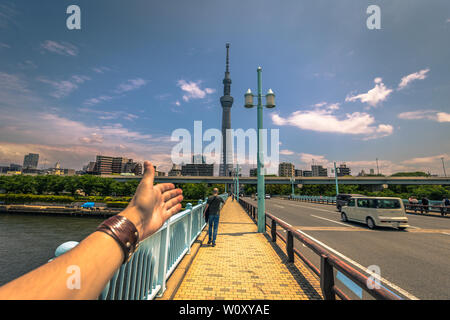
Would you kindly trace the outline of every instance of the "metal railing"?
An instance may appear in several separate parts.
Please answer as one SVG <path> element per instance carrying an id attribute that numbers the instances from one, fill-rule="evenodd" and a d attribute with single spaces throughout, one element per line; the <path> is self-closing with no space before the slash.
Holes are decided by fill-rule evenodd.
<path id="1" fill-rule="evenodd" d="M 203 216 L 203 212 L 206 205 L 206 201 L 199 200 L 198 204 L 194 206 L 188 202 L 185 210 L 171 217 L 159 230 L 149 237 L 140 242 L 139 247 L 130 260 L 119 268 L 105 287 L 99 297 L 100 300 L 151 300 L 158 296 L 162 296 L 166 288 L 166 282 L 185 255 L 190 253 L 191 246 L 202 231 L 206 224 Z M 223 194 L 219 196 L 226 200 L 229 194 Z"/>
<path id="2" fill-rule="evenodd" d="M 435 205 L 434 205 L 412 204 L 404 200 L 404 204 L 405 210 L 414 211 L 414 213 L 420 212 L 422 214 L 427 214 L 430 212 L 438 212 L 442 215 L 440 216 L 444 216 L 448 213 L 450 213 L 450 206 L 436 205 Z"/>
<path id="3" fill-rule="evenodd" d="M 311 202 L 325 204 L 329 204 L 331 205 L 336 204 L 336 197 L 320 196 L 315 196 L 297 195 L 289 195 L 288 197 L 284 197 L 290 200 L 293 200 L 307 202 Z"/>
<path id="4" fill-rule="evenodd" d="M 335 300 L 337 296 L 345 301 L 351 298 L 335 285 L 334 269 L 341 273 L 360 288 L 376 299 L 383 300 L 399 300 L 400 298 L 382 286 L 374 286 L 373 290 L 368 287 L 368 282 L 372 283 L 372 279 L 361 273 L 312 240 L 306 237 L 285 222 L 274 216 L 265 212 L 266 226 L 270 227 L 271 241 L 276 243 L 277 236 L 286 244 L 286 251 L 289 262 L 294 262 L 294 256 L 297 255 L 320 279 L 320 286 L 324 300 Z M 311 250 L 320 257 L 320 270 L 304 256 L 299 250 L 294 247 L 294 239 L 296 239 Z M 239 202 L 254 221 L 257 216 L 257 208 L 244 200 L 240 198 Z M 278 225 L 286 231 L 286 239 L 277 229 Z M 271 220 L 270 224 L 267 223 L 267 218 Z"/>

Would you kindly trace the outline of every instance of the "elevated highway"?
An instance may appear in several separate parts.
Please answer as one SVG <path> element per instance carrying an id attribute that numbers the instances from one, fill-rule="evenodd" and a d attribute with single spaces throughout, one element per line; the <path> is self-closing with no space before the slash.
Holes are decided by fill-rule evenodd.
<path id="1" fill-rule="evenodd" d="M 356 185 L 381 185 L 385 184 L 390 185 L 450 185 L 450 178 L 442 177 L 341 177 L 338 179 L 339 184 Z M 175 183 L 199 183 L 222 184 L 229 184 L 233 183 L 233 177 L 209 176 L 162 176 L 158 177 L 155 177 L 155 182 L 160 183 L 166 182 Z M 296 177 L 294 183 L 295 184 L 330 184 L 334 185 L 336 180 L 332 177 Z M 265 184 L 291 184 L 291 181 L 289 177 L 265 177 Z M 141 176 L 102 175 L 102 177 L 111 178 L 120 181 L 126 181 L 143 178 Z M 240 184 L 257 184 L 257 177 L 239 177 Z"/>

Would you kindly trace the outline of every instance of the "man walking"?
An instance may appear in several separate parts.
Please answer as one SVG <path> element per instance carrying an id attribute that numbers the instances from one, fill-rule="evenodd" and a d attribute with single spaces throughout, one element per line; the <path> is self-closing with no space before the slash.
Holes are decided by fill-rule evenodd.
<path id="1" fill-rule="evenodd" d="M 224 202 L 222 198 L 218 196 L 218 189 L 214 187 L 213 191 L 213 195 L 208 198 L 207 203 L 205 208 L 205 212 L 209 209 L 208 230 L 208 235 L 209 237 L 208 244 L 212 244 L 214 248 L 216 239 L 219 221 L 219 217 L 221 206 Z"/>
<path id="2" fill-rule="evenodd" d="M 447 213 L 450 208 L 450 200 L 445 196 L 442 202 L 442 207 L 443 207 L 441 215 L 443 215 L 443 216 L 447 214 Z"/>
<path id="3" fill-rule="evenodd" d="M 423 197 L 421 201 L 424 209 L 425 213 L 428 213 L 429 209 L 429 201 L 427 197 Z"/>

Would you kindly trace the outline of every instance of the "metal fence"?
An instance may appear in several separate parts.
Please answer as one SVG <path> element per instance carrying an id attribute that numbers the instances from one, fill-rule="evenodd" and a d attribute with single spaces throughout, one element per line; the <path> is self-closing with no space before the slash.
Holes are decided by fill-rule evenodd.
<path id="1" fill-rule="evenodd" d="M 308 202 L 312 202 L 326 204 L 336 204 L 336 197 L 318 196 L 295 195 L 294 195 L 291 195 L 287 197 L 291 200 L 294 200 Z"/>
<path id="2" fill-rule="evenodd" d="M 320 279 L 320 284 L 323 296 L 325 300 L 335 300 L 337 296 L 344 300 L 350 300 L 351 298 L 335 285 L 335 274 L 334 270 L 336 270 L 336 277 L 340 279 L 346 279 L 346 282 L 358 287 L 361 292 L 363 290 L 376 299 L 385 300 L 399 300 L 400 298 L 382 286 L 373 286 L 373 288 L 369 288 L 368 283 L 374 283 L 372 279 L 359 272 L 327 250 L 312 240 L 306 237 L 292 227 L 273 215 L 265 213 L 265 223 L 270 229 L 272 242 L 276 242 L 278 236 L 286 245 L 286 251 L 289 262 L 294 262 L 294 255 L 297 255 Z M 294 247 L 294 239 L 296 239 L 311 250 L 320 257 L 320 269 L 315 266 L 299 250 Z M 257 207 L 239 198 L 240 203 L 246 212 L 256 221 L 257 217 Z M 286 231 L 286 238 L 276 229 L 279 226 Z M 271 222 L 270 224 L 266 223 L 268 218 Z"/>
<path id="3" fill-rule="evenodd" d="M 207 202 L 200 199 L 198 204 L 194 206 L 188 202 L 185 210 L 171 217 L 159 230 L 149 237 L 141 241 L 137 250 L 129 261 L 121 266 L 116 272 L 106 286 L 99 297 L 100 300 L 149 300 L 153 299 L 157 296 L 162 296 L 166 288 L 166 282 L 177 266 L 186 254 L 190 253 L 191 246 L 206 225 L 203 216 L 203 212 Z M 226 200 L 229 194 L 223 194 L 219 196 Z"/>

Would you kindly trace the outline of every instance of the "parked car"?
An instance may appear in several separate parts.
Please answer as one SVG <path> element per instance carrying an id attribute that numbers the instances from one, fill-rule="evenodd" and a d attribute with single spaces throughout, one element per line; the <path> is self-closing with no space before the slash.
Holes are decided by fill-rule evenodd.
<path id="1" fill-rule="evenodd" d="M 403 202 L 400 198 L 386 197 L 363 197 L 353 196 L 348 200 L 347 205 L 342 207 L 341 216 L 341 220 L 345 222 L 350 221 L 365 223 L 371 230 L 378 226 L 381 227 L 392 227 L 400 229 L 398 230 L 403 230 L 409 227 L 407 218 Z"/>
<path id="2" fill-rule="evenodd" d="M 265 197 L 265 199 L 270 199 L 271 198 L 270 194 L 266 194 Z"/>
<path id="3" fill-rule="evenodd" d="M 337 208 L 339 212 L 341 212 L 341 208 L 346 205 L 348 200 L 353 196 L 362 196 L 364 195 L 354 194 L 338 194 L 336 197 L 336 208 Z"/>

